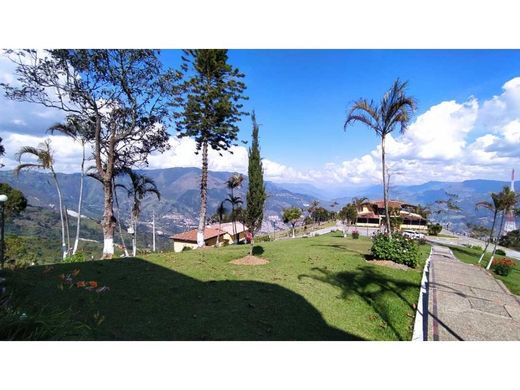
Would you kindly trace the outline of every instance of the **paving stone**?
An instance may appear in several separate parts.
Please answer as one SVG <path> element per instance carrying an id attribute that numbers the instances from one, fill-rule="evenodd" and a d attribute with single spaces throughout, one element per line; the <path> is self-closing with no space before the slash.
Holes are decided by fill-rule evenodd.
<path id="1" fill-rule="evenodd" d="M 455 340 L 520 340 L 520 300 L 511 294 L 489 273 L 479 267 L 461 262 L 454 257 L 449 248 L 434 245 L 430 265 L 428 295 L 428 332 L 427 339 L 444 341 Z"/>

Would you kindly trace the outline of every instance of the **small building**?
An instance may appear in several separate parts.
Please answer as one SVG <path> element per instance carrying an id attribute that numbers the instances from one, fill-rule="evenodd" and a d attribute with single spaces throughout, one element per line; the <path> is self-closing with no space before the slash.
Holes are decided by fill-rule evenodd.
<path id="1" fill-rule="evenodd" d="M 192 230 L 176 234 L 170 237 L 173 241 L 174 247 L 174 252 L 181 252 L 186 248 L 197 249 L 197 229 L 192 229 Z M 219 246 L 226 245 L 232 243 L 232 238 L 230 234 L 223 230 L 219 230 L 218 228 L 206 227 L 204 231 L 204 240 L 206 246 L 216 246 L 218 237 Z"/>
<path id="2" fill-rule="evenodd" d="M 216 229 L 220 229 L 225 232 L 227 232 L 232 238 L 235 233 L 237 235 L 238 241 L 238 242 L 242 243 L 246 241 L 246 234 L 248 230 L 246 226 L 240 222 L 236 221 L 238 222 L 235 222 L 236 226 L 236 233 L 234 230 L 233 226 L 233 222 L 222 223 L 219 225 L 218 223 L 207 226 L 210 228 Z"/>
<path id="3" fill-rule="evenodd" d="M 400 228 L 403 230 L 427 230 L 427 220 L 415 212 L 416 207 L 417 206 L 400 201 L 394 200 L 389 200 L 388 203 L 391 217 L 400 217 L 402 221 Z M 383 223 L 385 215 L 384 200 L 377 200 L 373 201 L 367 201 L 357 208 L 358 214 L 356 221 L 356 226 L 361 227 L 367 227 L 380 228 Z"/>

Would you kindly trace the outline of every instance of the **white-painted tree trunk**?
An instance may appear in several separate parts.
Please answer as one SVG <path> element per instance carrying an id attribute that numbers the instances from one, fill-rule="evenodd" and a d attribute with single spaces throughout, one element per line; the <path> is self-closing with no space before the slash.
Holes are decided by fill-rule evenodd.
<path id="1" fill-rule="evenodd" d="M 505 211 L 503 211 L 502 214 L 499 230 L 499 232 L 496 238 L 496 240 L 494 244 L 494 248 L 492 252 L 491 258 L 486 267 L 486 271 L 490 269 L 493 262 L 498 244 L 499 239 L 503 230 L 504 220 Z"/>
<path id="2" fill-rule="evenodd" d="M 57 178 L 56 174 L 52 168 L 51 169 L 52 175 L 55 182 L 56 187 L 58 195 L 59 204 L 60 216 L 61 225 L 62 241 L 62 259 L 65 259 L 67 256 L 67 248 L 65 240 L 65 224 L 63 210 L 63 204 L 61 190 Z"/>
<path id="3" fill-rule="evenodd" d="M 132 249 L 132 253 L 133 257 L 136 257 L 137 251 L 137 221 L 135 218 L 133 221 L 133 227 L 134 233 L 133 231 Z"/>
<path id="4" fill-rule="evenodd" d="M 118 228 L 121 242 L 125 256 L 125 257 L 129 257 L 128 249 L 127 248 L 122 231 L 121 221 L 120 216 L 120 210 L 117 193 L 115 185 L 115 183 L 113 183 L 113 193 L 115 200 L 115 205 L 116 207 L 115 212 L 116 212 Z"/>
<path id="5" fill-rule="evenodd" d="M 76 235 L 74 243 L 72 255 L 76 254 L 79 244 L 80 231 L 81 219 L 81 213 L 83 193 L 84 179 L 84 173 L 85 151 L 85 144 L 86 143 L 82 142 L 82 160 L 81 165 L 80 186 L 78 206 L 77 212 L 78 212 L 77 220 Z"/>
<path id="6" fill-rule="evenodd" d="M 113 238 L 105 238 L 104 241 L 103 253 L 104 255 L 112 257 L 114 253 L 114 245 Z"/>

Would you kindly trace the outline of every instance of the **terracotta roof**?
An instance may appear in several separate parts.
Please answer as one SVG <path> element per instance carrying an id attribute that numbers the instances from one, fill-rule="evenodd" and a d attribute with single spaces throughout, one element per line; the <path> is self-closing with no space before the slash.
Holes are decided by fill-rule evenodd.
<path id="1" fill-rule="evenodd" d="M 197 228 L 189 231 L 180 233 L 170 237 L 172 239 L 177 241 L 192 242 L 197 242 Z M 214 228 L 205 228 L 204 233 L 204 240 L 207 240 L 227 233 L 225 231 Z"/>
<path id="2" fill-rule="evenodd" d="M 233 225 L 232 221 L 227 223 L 223 223 L 220 225 L 220 229 L 232 235 L 233 233 Z M 238 234 L 248 230 L 247 227 L 240 222 L 236 221 L 236 233 Z M 209 225 L 208 228 L 213 228 L 218 229 L 219 225 L 218 223 L 214 223 L 216 224 Z"/>

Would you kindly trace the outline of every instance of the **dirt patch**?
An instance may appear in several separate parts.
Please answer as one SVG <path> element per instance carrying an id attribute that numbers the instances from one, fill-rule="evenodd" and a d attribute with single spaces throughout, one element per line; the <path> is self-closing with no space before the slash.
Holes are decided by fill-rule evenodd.
<path id="1" fill-rule="evenodd" d="M 238 265 L 264 265 L 268 263 L 269 263 L 269 261 L 265 259 L 254 256 L 249 256 L 249 255 L 242 258 L 230 261 L 231 264 Z"/>
<path id="2" fill-rule="evenodd" d="M 374 264 L 384 266 L 391 268 L 405 270 L 414 270 L 414 269 L 403 264 L 399 264 L 389 260 L 367 260 L 370 264 Z"/>

